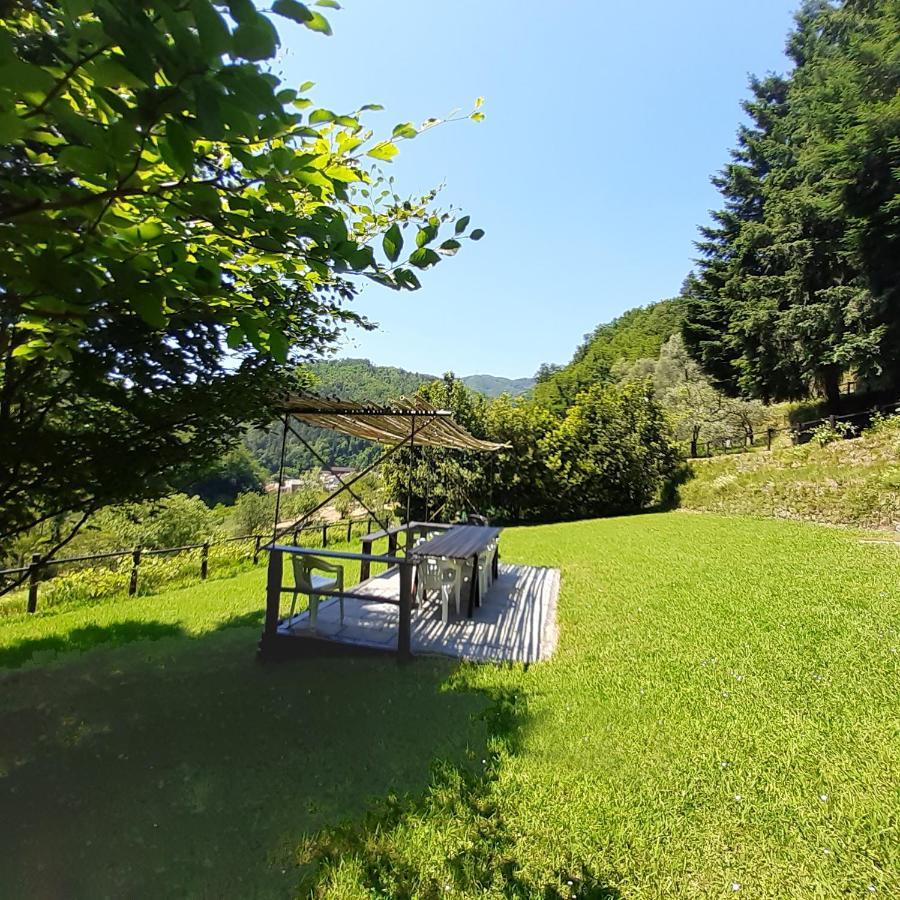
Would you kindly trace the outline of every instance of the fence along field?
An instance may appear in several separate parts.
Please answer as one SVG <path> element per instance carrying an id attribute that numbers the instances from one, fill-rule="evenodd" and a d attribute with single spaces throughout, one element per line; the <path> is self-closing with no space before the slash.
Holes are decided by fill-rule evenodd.
<path id="1" fill-rule="evenodd" d="M 121 593 L 130 596 L 152 592 L 162 585 L 191 578 L 208 579 L 212 563 L 219 574 L 228 574 L 248 563 L 256 565 L 270 535 L 252 534 L 166 548 L 144 549 L 140 547 L 78 556 L 45 559 L 35 552 L 27 565 L 0 570 L 0 616 L 37 612 L 41 596 L 42 608 L 64 602 L 97 599 Z M 376 523 L 371 517 L 358 517 L 329 522 L 317 522 L 289 532 L 296 546 L 303 535 L 304 545 L 323 548 L 329 545 L 329 540 L 350 543 L 354 536 L 371 533 Z"/>
<path id="2" fill-rule="evenodd" d="M 791 444 L 801 444 L 811 439 L 816 431 L 821 428 L 829 428 L 840 433 L 843 438 L 857 436 L 862 429 L 869 426 L 876 417 L 894 414 L 900 409 L 900 401 L 888 404 L 875 405 L 870 409 L 857 411 L 843 415 L 833 415 L 795 423 L 782 427 L 769 427 L 765 429 L 766 439 L 766 450 L 771 450 L 777 434 L 790 434 Z M 716 453 L 738 453 L 749 452 L 762 446 L 756 443 L 755 433 L 746 433 L 734 437 L 705 441 L 706 457 L 712 456 Z M 842 424 L 846 424 L 846 431 L 841 429 Z"/>

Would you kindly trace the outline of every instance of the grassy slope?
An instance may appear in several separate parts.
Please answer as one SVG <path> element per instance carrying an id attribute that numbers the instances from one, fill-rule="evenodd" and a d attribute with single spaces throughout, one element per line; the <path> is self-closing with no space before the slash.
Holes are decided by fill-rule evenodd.
<path id="1" fill-rule="evenodd" d="M 301 661 L 260 668 L 250 659 L 259 625 L 240 625 L 261 597 L 261 573 L 125 604 L 124 621 L 171 624 L 191 633 L 68 656 L 3 675 L 0 727 L 3 751 L 0 814 L 22 824 L 0 847 L 0 895 L 11 895 L 9 883 L 28 871 L 38 895 L 118 894 L 185 893 L 200 896 L 278 896 L 297 891 L 298 879 L 322 896 L 704 896 L 786 897 L 868 896 L 870 884 L 884 897 L 900 893 L 900 734 L 897 548 L 859 543 L 854 535 L 795 523 L 671 514 L 511 530 L 504 535 L 505 558 L 562 567 L 561 644 L 553 661 L 528 668 L 460 665 L 422 660 L 404 669 L 386 661 Z M 401 790 L 407 801 L 377 804 L 367 818 L 359 817 L 367 797 Z M 426 789 L 427 765 L 442 757 Z"/>
<path id="2" fill-rule="evenodd" d="M 692 462 L 694 477 L 681 488 L 681 502 L 685 508 L 729 514 L 761 515 L 876 528 L 898 526 L 900 519 L 900 417 L 894 417 L 859 438 L 835 442 L 822 447 L 814 443 L 771 451 L 720 457 Z"/>

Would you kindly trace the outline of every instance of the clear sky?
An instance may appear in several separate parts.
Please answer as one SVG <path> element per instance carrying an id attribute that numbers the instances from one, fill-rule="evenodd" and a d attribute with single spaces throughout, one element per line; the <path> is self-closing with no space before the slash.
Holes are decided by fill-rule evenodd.
<path id="1" fill-rule="evenodd" d="M 395 123 L 444 116 L 457 106 L 467 111 L 477 95 L 485 98 L 486 121 L 450 124 L 401 145 L 401 153 L 390 166 L 402 196 L 446 182 L 440 204 L 462 207 L 487 234 L 423 275 L 419 292 L 398 294 L 370 284 L 357 300 L 360 310 L 379 323 L 377 332 L 351 334 L 340 353 L 428 373 L 486 373 L 516 377 L 532 375 L 541 362 L 566 362 L 586 332 L 632 307 L 674 295 L 691 266 L 696 228 L 718 202 L 708 177 L 725 162 L 739 123 L 748 74 L 785 70 L 784 46 L 796 0 L 615 0 L 454 0 L 342 0 L 342 10 L 325 10 L 335 32 L 329 39 L 279 20 L 283 41 L 280 69 L 290 84 L 314 79 L 313 101 L 341 113 L 375 101 L 386 110 L 368 114 L 371 126 L 388 133 Z"/>

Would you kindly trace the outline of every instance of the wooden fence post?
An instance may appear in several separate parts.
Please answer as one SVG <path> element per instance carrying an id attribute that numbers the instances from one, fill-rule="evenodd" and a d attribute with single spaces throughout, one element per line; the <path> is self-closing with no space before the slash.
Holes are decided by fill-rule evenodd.
<path id="1" fill-rule="evenodd" d="M 257 565 L 259 557 L 261 545 L 261 536 L 256 534 L 254 541 L 254 548 L 252 561 L 253 565 Z"/>
<path id="2" fill-rule="evenodd" d="M 39 553 L 33 553 L 31 557 L 31 561 L 29 569 L 29 581 L 27 605 L 27 612 L 32 613 L 36 612 L 38 595 L 38 583 L 39 565 L 41 557 Z"/>
<path id="3" fill-rule="evenodd" d="M 206 580 L 208 573 L 209 541 L 207 541 L 203 543 L 201 550 L 201 561 L 200 576 L 201 580 Z"/>
<path id="4" fill-rule="evenodd" d="M 128 590 L 128 594 L 132 596 L 136 594 L 138 582 L 138 570 L 140 563 L 142 550 L 140 544 L 132 551 L 132 566 L 131 570 Z"/>
<path id="5" fill-rule="evenodd" d="M 322 542 L 323 550 L 327 545 L 327 541 L 328 525 L 323 523 L 322 528 Z"/>
<path id="6" fill-rule="evenodd" d="M 366 528 L 366 534 L 371 534 L 373 525 L 371 517 L 367 519 Z"/>
<path id="7" fill-rule="evenodd" d="M 369 579 L 371 571 L 371 560 L 365 559 L 360 561 L 360 582 L 365 581 Z M 369 555 L 372 553 L 372 541 L 364 537 L 362 540 L 361 549 L 362 554 Z"/>
<path id="8" fill-rule="evenodd" d="M 769 427 L 767 430 L 767 450 L 771 451 L 772 445 L 772 441 L 774 432 L 773 428 Z"/>
<path id="9" fill-rule="evenodd" d="M 350 543 L 352 539 L 352 524 L 353 524 L 352 520 L 348 520 L 347 527 L 347 543 Z"/>
<path id="10" fill-rule="evenodd" d="M 414 562 L 404 560 L 400 565 L 400 588 L 397 654 L 400 661 L 408 661 L 411 657 L 411 620 L 413 577 Z"/>

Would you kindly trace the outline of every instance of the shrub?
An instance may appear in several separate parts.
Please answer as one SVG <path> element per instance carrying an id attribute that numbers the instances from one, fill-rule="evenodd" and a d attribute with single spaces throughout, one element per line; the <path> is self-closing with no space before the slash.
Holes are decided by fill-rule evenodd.
<path id="1" fill-rule="evenodd" d="M 675 477 L 678 459 L 662 410 L 655 401 L 649 382 L 630 382 L 622 385 L 594 386 L 579 394 L 558 425 L 544 440 L 549 469 L 556 475 L 559 510 L 563 516 L 587 517 L 619 514 L 638 511 L 660 498 L 667 484 Z"/>

